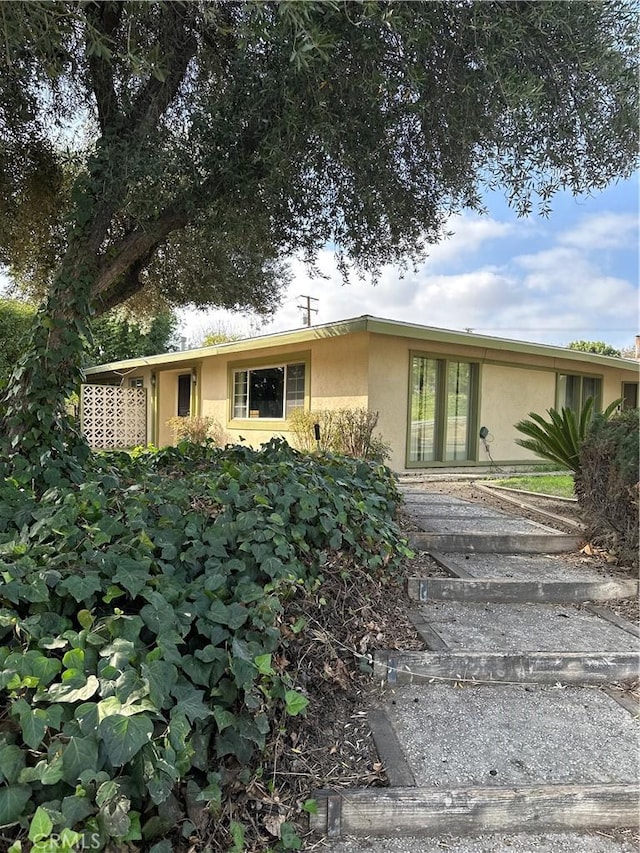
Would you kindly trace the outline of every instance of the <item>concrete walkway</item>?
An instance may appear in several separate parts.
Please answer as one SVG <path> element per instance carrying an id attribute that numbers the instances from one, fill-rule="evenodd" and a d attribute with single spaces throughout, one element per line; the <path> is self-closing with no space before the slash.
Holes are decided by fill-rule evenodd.
<path id="1" fill-rule="evenodd" d="M 332 853 L 423 853 L 446 850 L 456 853 L 632 853 L 638 847 L 614 830 L 637 825 L 640 812 L 638 707 L 611 685 L 638 676 L 639 633 L 637 627 L 601 608 L 585 606 L 584 602 L 638 595 L 638 583 L 605 577 L 601 573 L 566 568 L 558 554 L 577 547 L 579 539 L 477 504 L 408 487 L 404 490 L 407 511 L 423 532 L 413 535 L 413 546 L 431 553 L 448 577 L 410 579 L 407 592 L 414 603 L 409 613 L 428 650 L 376 652 L 374 677 L 381 687 L 377 705 L 368 716 L 379 754 L 389 778 L 389 787 L 315 792 L 320 808 L 311 823 Z"/>

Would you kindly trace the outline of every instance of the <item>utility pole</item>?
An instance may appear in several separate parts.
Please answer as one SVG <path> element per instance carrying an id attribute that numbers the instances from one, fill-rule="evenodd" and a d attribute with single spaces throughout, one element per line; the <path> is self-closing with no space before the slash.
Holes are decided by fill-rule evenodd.
<path id="1" fill-rule="evenodd" d="M 298 305 L 297 307 L 306 313 L 306 319 L 305 323 L 309 328 L 311 325 L 311 312 L 318 314 L 318 308 L 311 308 L 311 301 L 319 301 L 319 299 L 308 295 L 300 295 L 300 298 L 306 300 L 306 305 Z"/>

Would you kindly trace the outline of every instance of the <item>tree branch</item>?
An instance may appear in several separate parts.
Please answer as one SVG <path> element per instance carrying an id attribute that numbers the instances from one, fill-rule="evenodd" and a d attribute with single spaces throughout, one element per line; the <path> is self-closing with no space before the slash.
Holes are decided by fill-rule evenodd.
<path id="1" fill-rule="evenodd" d="M 112 63 L 111 58 L 104 54 L 99 55 L 94 52 L 89 57 L 88 63 L 92 86 L 96 102 L 100 127 L 103 135 L 120 115 L 120 111 L 114 85 Z M 113 44 L 116 31 L 121 19 L 123 8 L 121 3 L 114 2 L 90 3 L 86 8 L 86 14 L 90 27 L 108 44 L 104 45 L 110 50 Z"/>
<path id="2" fill-rule="evenodd" d="M 127 234 L 118 246 L 109 248 L 109 257 L 103 259 L 99 266 L 98 275 L 92 290 L 93 301 L 101 299 L 102 295 L 112 288 L 115 283 L 127 276 L 136 266 L 140 266 L 139 273 L 149 260 L 157 247 L 170 233 L 187 225 L 190 218 L 181 205 L 175 205 L 164 212 L 159 218 L 144 228 L 139 228 Z"/>
<path id="3" fill-rule="evenodd" d="M 162 22 L 157 42 L 160 55 L 166 58 L 168 66 L 162 80 L 152 75 L 138 94 L 126 119 L 131 133 L 135 135 L 149 126 L 153 126 L 174 98 L 184 78 L 189 63 L 196 53 L 197 41 L 193 33 L 187 31 L 185 24 L 189 13 L 188 4 L 167 2 L 161 5 Z"/>
<path id="4" fill-rule="evenodd" d="M 138 259 L 120 279 L 112 283 L 111 287 L 104 291 L 100 296 L 95 307 L 97 317 L 110 310 L 136 294 L 143 288 L 144 282 L 139 277 L 152 258 L 157 246 L 153 246 L 145 255 Z"/>

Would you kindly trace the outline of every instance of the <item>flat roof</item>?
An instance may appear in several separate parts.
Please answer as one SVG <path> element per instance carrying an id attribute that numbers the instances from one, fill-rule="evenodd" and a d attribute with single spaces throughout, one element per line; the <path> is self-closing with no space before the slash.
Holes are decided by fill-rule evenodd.
<path id="1" fill-rule="evenodd" d="M 595 354 L 552 345 L 520 341 L 446 329 L 375 317 L 371 315 L 363 315 L 359 317 L 281 332 L 277 332 L 209 346 L 117 361 L 86 368 L 84 374 L 91 376 L 124 370 L 129 371 L 144 367 L 160 366 L 190 362 L 212 356 L 258 350 L 280 345 L 301 344 L 320 339 L 362 332 L 469 346 L 482 346 L 489 349 L 566 359 L 595 365 L 627 369 L 640 366 L 636 360 Z"/>

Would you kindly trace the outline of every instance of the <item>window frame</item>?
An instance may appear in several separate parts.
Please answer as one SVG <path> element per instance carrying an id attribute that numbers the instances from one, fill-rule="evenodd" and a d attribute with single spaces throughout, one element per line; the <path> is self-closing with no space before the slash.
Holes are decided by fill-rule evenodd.
<path id="1" fill-rule="evenodd" d="M 304 370 L 303 389 L 301 405 L 294 408 L 309 409 L 310 356 L 308 352 L 285 353 L 280 358 L 268 357 L 229 363 L 228 368 L 228 427 L 241 424 L 243 429 L 252 428 L 259 429 L 280 428 L 287 423 L 291 408 L 287 406 L 287 400 L 289 376 L 289 368 L 302 364 Z M 280 368 L 284 369 L 283 384 L 282 417 L 251 417 L 249 413 L 250 399 L 250 372 L 255 371 L 266 370 Z M 236 391 L 238 386 L 237 377 L 244 373 L 246 377 L 244 385 L 246 389 L 245 414 L 240 416 L 236 415 Z"/>
<path id="2" fill-rule="evenodd" d="M 638 408 L 640 401 L 640 386 L 638 382 L 628 381 L 623 381 L 621 393 L 622 407 L 623 410 Z M 628 405 L 630 398 L 628 389 L 634 389 L 635 405 Z"/>
<path id="3" fill-rule="evenodd" d="M 572 373 L 565 371 L 557 371 L 556 376 L 556 409 L 559 411 L 565 408 L 570 408 L 577 413 L 581 411 L 588 397 L 593 396 L 592 394 L 585 395 L 584 388 L 585 380 L 597 381 L 599 384 L 597 393 L 594 399 L 594 411 L 598 412 L 602 410 L 603 392 L 604 378 L 602 374 L 582 373 Z M 568 406 L 566 400 L 566 389 L 564 395 L 565 401 L 561 400 L 562 386 L 562 377 L 569 377 L 573 380 L 579 380 L 579 388 L 578 403 L 577 407 Z"/>

